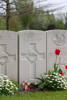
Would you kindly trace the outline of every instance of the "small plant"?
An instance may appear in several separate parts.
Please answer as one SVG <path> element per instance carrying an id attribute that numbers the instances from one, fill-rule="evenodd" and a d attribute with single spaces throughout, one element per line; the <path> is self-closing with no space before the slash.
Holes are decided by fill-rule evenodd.
<path id="1" fill-rule="evenodd" d="M 64 74 L 61 68 L 59 68 L 59 65 L 57 63 L 57 59 L 60 54 L 60 49 L 56 49 L 55 52 L 56 57 L 56 61 L 54 65 L 54 72 L 58 73 L 62 75 Z"/>
<path id="2" fill-rule="evenodd" d="M 52 90 L 62 90 L 67 89 L 67 82 L 65 78 L 58 73 L 54 73 L 56 72 L 52 73 L 51 75 L 45 75 L 44 74 L 43 79 L 39 78 L 38 81 L 39 79 L 38 86 L 40 89 L 45 89 L 46 87 L 49 91 L 49 89 Z M 44 78 L 45 77 L 47 78 Z"/>
<path id="3" fill-rule="evenodd" d="M 14 95 L 15 93 L 18 89 L 14 83 L 8 79 L 8 77 L 4 75 L 0 75 L 0 94 L 3 95 Z"/>
<path id="4" fill-rule="evenodd" d="M 23 83 L 24 88 L 26 91 L 30 91 L 29 83 L 30 85 L 30 83 L 26 81 Z"/>
<path id="5" fill-rule="evenodd" d="M 39 78 L 36 78 L 39 80 L 38 85 L 39 88 L 41 89 L 45 89 L 45 88 L 53 90 L 62 90 L 67 89 L 67 81 L 64 77 L 64 75 L 63 77 L 64 73 L 61 68 L 57 67 L 59 66 L 55 61 L 54 68 L 53 70 L 48 72 L 48 74 L 45 74 Z M 57 58 L 60 54 L 60 49 L 56 49 L 55 52 L 56 56 L 56 60 L 57 62 Z M 65 69 L 67 69 L 67 65 L 65 65 Z"/>

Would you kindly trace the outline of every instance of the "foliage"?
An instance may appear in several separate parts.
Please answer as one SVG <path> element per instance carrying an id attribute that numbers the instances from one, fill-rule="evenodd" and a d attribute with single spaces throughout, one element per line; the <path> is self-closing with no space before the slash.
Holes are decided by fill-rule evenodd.
<path id="1" fill-rule="evenodd" d="M 19 31 L 19 29 L 20 23 L 19 25 L 19 20 L 18 16 L 14 15 L 10 17 L 9 24 L 9 29 L 12 31 Z"/>
<path id="2" fill-rule="evenodd" d="M 11 83 L 13 82 L 9 80 L 7 76 L 3 75 L 0 75 L 0 94 L 3 95 L 13 95 L 18 89 L 14 83 Z"/>
<path id="3" fill-rule="evenodd" d="M 42 9 L 37 9 L 36 8 L 35 13 L 34 15 L 36 16 L 34 16 L 32 21 L 30 25 L 30 29 L 41 30 L 45 30 L 43 31 L 51 29 L 55 29 L 55 16 L 53 14 L 49 14 L 49 12 L 47 13 Z M 36 13 L 39 11 L 40 11 L 40 14 Z"/>
<path id="4" fill-rule="evenodd" d="M 5 18 L 0 17 L 0 30 L 5 30 L 6 28 L 6 23 Z"/>
<path id="5" fill-rule="evenodd" d="M 16 9 L 19 14 L 19 16 L 20 22 L 23 28 L 24 29 L 28 29 L 29 27 L 30 22 L 32 21 L 33 15 L 33 4 L 32 0 L 28 1 L 30 0 L 22 0 L 24 1 L 20 0 L 17 0 L 16 3 Z"/>
<path id="6" fill-rule="evenodd" d="M 32 0 L 28 1 L 30 0 L 22 0 L 24 1 L 20 0 L 17 0 L 16 4 L 16 8 L 19 15 L 20 23 L 22 27 L 22 29 L 27 29 L 42 30 L 55 29 L 55 18 L 54 14 L 48 14 L 50 13 L 45 11 L 41 8 L 36 8 L 34 5 L 33 1 Z"/>
<path id="7" fill-rule="evenodd" d="M 13 80 L 11 80 L 13 84 L 15 84 L 16 87 L 19 88 L 19 85 L 17 81 Z"/>
<path id="8" fill-rule="evenodd" d="M 55 24 L 56 24 L 57 29 L 64 29 L 65 26 L 64 23 L 63 19 L 57 19 Z"/>
<path id="9" fill-rule="evenodd" d="M 11 12 L 15 12 L 16 8 L 15 10 L 15 0 L 0 0 L 0 15 L 5 16 L 6 17 L 5 21 L 6 19 L 6 30 L 9 30 L 9 22 L 11 15 L 12 17 Z"/>
<path id="10" fill-rule="evenodd" d="M 66 12 L 65 19 L 65 28 L 67 31 L 67 14 Z"/>
<path id="11" fill-rule="evenodd" d="M 9 0 L 0 0 L 1 4 L 0 3 L 1 8 L 0 9 L 4 10 L 3 11 L 3 13 L 2 11 L 3 15 L 1 13 L 1 16 L 5 17 L 5 19 L 0 19 L 0 29 L 2 30 L 7 28 L 7 30 L 16 31 L 22 30 L 24 29 L 28 29 L 41 30 L 46 31 L 44 30 L 59 29 L 67 29 L 67 13 L 64 17 L 64 21 L 62 18 L 59 18 L 57 19 L 54 14 L 50 14 L 50 10 L 48 11 L 47 12 L 46 8 L 49 8 L 51 5 L 44 3 L 44 9 L 42 4 L 42 7 L 36 8 L 36 6 L 35 7 L 34 4 L 33 0 L 13 0 L 15 1 L 11 0 L 9 3 Z M 36 4 L 37 6 L 38 2 L 36 2 Z M 41 0 L 40 3 L 43 3 Z M 65 24 L 64 22 L 65 20 Z"/>
<path id="12" fill-rule="evenodd" d="M 47 88 L 47 89 L 56 90 L 62 90 L 67 89 L 67 82 L 65 78 L 58 73 L 53 72 L 52 74 L 45 75 L 40 78 L 37 79 L 41 81 L 38 82 L 38 87 L 42 89 Z"/>
<path id="13" fill-rule="evenodd" d="M 57 63 L 57 62 L 56 63 L 55 61 L 54 68 L 52 71 L 48 71 L 48 74 L 45 74 L 39 78 L 36 78 L 39 80 L 38 85 L 39 88 L 44 89 L 45 88 L 53 90 L 62 90 L 67 89 L 67 80 L 64 78 L 62 69 L 60 68 L 59 67 Z M 56 49 L 55 51 L 56 57 L 56 61 L 57 61 L 57 57 L 60 55 L 60 49 Z M 66 64 L 65 69 L 67 69 L 67 65 Z"/>
<path id="14" fill-rule="evenodd" d="M 56 29 L 56 24 L 55 26 L 56 21 L 55 16 L 54 14 L 49 14 L 49 12 L 47 12 L 47 17 L 46 15 L 47 19 L 47 30 Z"/>

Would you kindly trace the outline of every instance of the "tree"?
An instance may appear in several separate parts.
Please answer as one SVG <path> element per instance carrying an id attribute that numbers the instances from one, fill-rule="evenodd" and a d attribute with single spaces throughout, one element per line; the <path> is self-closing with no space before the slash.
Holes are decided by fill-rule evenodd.
<path id="1" fill-rule="evenodd" d="M 34 2 L 31 0 L 17 0 L 16 3 L 16 8 L 19 15 L 19 16 L 23 29 L 30 29 L 28 28 L 33 29 L 39 29 L 40 28 L 42 30 L 46 30 L 48 27 L 48 30 L 51 25 L 51 28 L 55 28 L 55 19 L 53 15 L 48 14 L 50 15 L 47 14 L 47 8 L 49 8 L 53 6 L 53 7 L 57 5 L 55 4 L 46 4 L 45 2 L 48 0 L 34 0 Z M 63 6 L 59 6 L 58 8 L 48 9 L 49 11 L 48 12 L 51 13 L 49 12 L 54 12 L 61 8 L 65 7 Z M 44 5 L 40 5 L 43 3 L 44 2 Z M 47 15 L 47 19 L 46 17 Z M 48 25 L 49 23 L 49 27 Z"/>
<path id="2" fill-rule="evenodd" d="M 9 24 L 9 29 L 12 31 L 19 31 L 19 25 L 20 27 L 19 19 L 17 15 L 15 15 L 11 14 L 14 15 L 10 17 Z"/>
<path id="3" fill-rule="evenodd" d="M 33 19 L 33 20 L 30 26 L 30 29 L 36 29 L 36 30 L 49 30 L 49 29 L 54 29 L 55 28 L 55 17 L 54 14 L 49 14 L 49 12 L 45 12 L 43 9 L 38 8 L 35 10 L 35 15 Z M 38 12 L 40 12 L 40 14 Z M 40 10 L 38 11 L 38 10 Z"/>
<path id="4" fill-rule="evenodd" d="M 63 19 L 57 19 L 56 22 L 56 28 L 59 29 L 64 29 L 64 23 Z"/>
<path id="5" fill-rule="evenodd" d="M 12 1 L 10 2 L 10 0 L 0 0 L 0 8 L 3 11 L 1 12 L 3 14 L 3 16 L 5 16 L 6 17 L 6 29 L 9 30 L 9 21 L 11 16 L 11 12 L 15 10 L 15 6 L 13 6 L 14 5 L 14 2 Z M 2 12 L 3 12 L 3 13 Z"/>
<path id="6" fill-rule="evenodd" d="M 56 20 L 55 15 L 53 14 L 49 14 L 49 11 L 47 14 L 47 24 L 48 22 L 47 30 L 56 29 L 56 24 L 55 26 Z"/>
<path id="7" fill-rule="evenodd" d="M 14 3 L 16 4 L 16 8 L 20 21 L 23 28 L 24 29 L 28 29 L 33 17 L 33 4 L 32 0 L 31 1 L 27 0 L 18 0 Z"/>
<path id="8" fill-rule="evenodd" d="M 67 31 L 67 14 L 66 12 L 65 19 L 65 28 Z"/>
<path id="9" fill-rule="evenodd" d="M 0 0 L 0 9 L 4 10 L 3 11 L 3 14 L 5 11 L 5 14 L 2 15 L 6 17 L 6 29 L 9 30 L 10 28 L 10 21 L 11 17 L 13 21 L 14 18 L 11 16 L 15 16 L 15 15 L 19 17 L 21 25 L 23 28 L 24 29 L 29 29 L 30 27 L 31 22 L 32 24 L 32 20 L 33 22 L 35 18 L 37 22 L 37 23 L 35 21 L 36 25 L 38 22 L 39 24 L 38 28 L 39 26 L 40 28 L 42 24 L 42 29 L 44 29 L 47 25 L 47 23 L 45 27 L 44 26 L 46 22 L 47 19 L 44 15 L 47 11 L 46 12 L 46 8 L 49 8 L 52 6 L 56 6 L 52 4 L 45 4 L 45 2 L 48 0 L 35 0 L 36 2 L 35 1 L 36 5 L 40 5 L 38 6 L 34 6 L 34 4 L 33 0 Z M 49 12 L 53 12 L 61 8 L 63 8 L 63 6 L 59 6 L 61 7 L 50 9 L 49 10 Z M 42 1 L 43 3 L 44 1 L 44 5 L 41 5 Z M 37 17 L 38 14 L 39 17 Z M 35 10 L 38 9 L 37 11 Z M 45 18 L 46 20 L 44 20 Z M 40 23 L 41 21 L 41 25 Z M 45 13 L 44 12 L 45 10 Z M 43 19 L 40 19 L 41 18 Z M 44 21 L 44 24 L 43 22 Z"/>
<path id="10" fill-rule="evenodd" d="M 5 18 L 0 17 L 0 30 L 5 30 L 6 29 L 6 25 Z"/>

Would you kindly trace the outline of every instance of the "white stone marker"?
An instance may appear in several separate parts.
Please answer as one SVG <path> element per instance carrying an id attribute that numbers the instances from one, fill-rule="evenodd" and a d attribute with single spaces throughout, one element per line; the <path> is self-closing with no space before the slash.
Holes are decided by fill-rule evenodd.
<path id="1" fill-rule="evenodd" d="M 21 85 L 22 81 L 31 80 L 31 81 L 35 79 L 37 77 L 42 73 L 46 72 L 46 32 L 40 31 L 31 30 L 27 30 L 25 31 L 21 31 L 19 35 L 19 42 L 20 40 L 19 45 L 19 71 L 20 73 L 19 72 L 20 76 L 19 74 L 20 82 Z"/>
<path id="2" fill-rule="evenodd" d="M 13 80 L 17 80 L 17 32 L 7 31 L 0 31 L 0 74 L 4 74 L 8 76 L 9 78 Z"/>
<path id="3" fill-rule="evenodd" d="M 52 31 L 48 31 L 47 34 L 47 68 L 48 70 L 52 70 L 53 68 L 53 66 L 56 60 L 55 51 L 55 49 L 60 49 L 61 51 L 61 53 L 59 57 L 58 56 L 58 61 L 56 62 L 60 65 L 58 66 L 64 70 L 62 71 L 65 71 L 67 75 L 67 70 L 65 70 L 65 65 L 67 65 L 67 31 L 65 30 L 50 30 Z"/>

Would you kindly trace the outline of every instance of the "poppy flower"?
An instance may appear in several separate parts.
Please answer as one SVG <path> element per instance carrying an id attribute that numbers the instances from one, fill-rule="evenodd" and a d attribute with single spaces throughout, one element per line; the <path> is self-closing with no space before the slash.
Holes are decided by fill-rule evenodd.
<path id="1" fill-rule="evenodd" d="M 60 55 L 60 49 L 56 49 L 55 52 L 56 55 Z"/>
<path id="2" fill-rule="evenodd" d="M 67 65 L 65 65 L 65 69 L 67 69 Z"/>
<path id="3" fill-rule="evenodd" d="M 30 88 L 28 87 L 24 90 L 29 91 L 30 91 Z"/>
<path id="4" fill-rule="evenodd" d="M 28 86 L 28 83 L 27 82 L 23 82 L 25 83 L 23 84 Z"/>
<path id="5" fill-rule="evenodd" d="M 62 75 L 60 76 L 63 76 L 63 72 L 59 73 Z"/>

